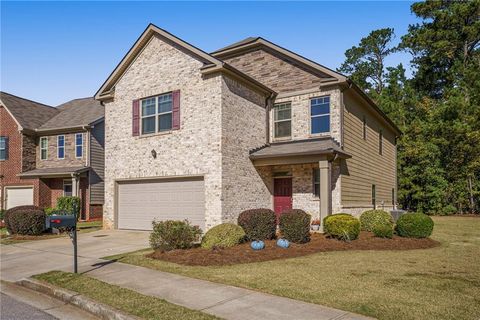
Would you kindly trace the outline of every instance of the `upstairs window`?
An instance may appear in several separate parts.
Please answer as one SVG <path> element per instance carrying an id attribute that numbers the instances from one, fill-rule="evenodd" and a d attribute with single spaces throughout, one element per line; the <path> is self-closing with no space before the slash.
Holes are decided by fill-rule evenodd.
<path id="1" fill-rule="evenodd" d="M 64 135 L 61 135 L 57 136 L 57 158 L 60 159 L 64 159 L 65 157 L 65 137 Z"/>
<path id="2" fill-rule="evenodd" d="M 379 154 L 382 155 L 383 153 L 383 130 L 380 129 L 379 132 Z"/>
<path id="3" fill-rule="evenodd" d="M 142 134 L 149 134 L 159 132 L 168 131 L 172 130 L 172 112 L 173 104 L 172 93 L 168 93 L 159 96 L 148 98 L 141 100 L 141 130 Z"/>
<path id="4" fill-rule="evenodd" d="M 372 186 L 371 193 L 371 197 L 373 209 L 376 209 L 376 185 L 373 184 Z"/>
<path id="5" fill-rule="evenodd" d="M 83 156 L 83 133 L 77 133 L 75 136 L 75 152 L 76 158 L 82 158 Z"/>
<path id="6" fill-rule="evenodd" d="M 281 104 L 276 104 L 274 107 L 274 138 L 287 138 L 291 137 L 291 103 L 283 103 Z"/>
<path id="7" fill-rule="evenodd" d="M 315 197 L 319 197 L 320 195 L 320 169 L 316 168 L 318 169 L 313 169 L 313 193 Z"/>
<path id="8" fill-rule="evenodd" d="M 310 103 L 311 123 L 311 134 L 327 133 L 330 132 L 330 96 L 325 96 L 327 97 L 322 97 L 311 99 Z"/>
<path id="9" fill-rule="evenodd" d="M 40 156 L 41 160 L 46 160 L 48 156 L 48 139 L 47 137 L 44 137 L 40 138 Z"/>
<path id="10" fill-rule="evenodd" d="M 363 120 L 362 123 L 363 121 L 362 136 L 365 141 L 367 138 L 367 125 L 366 116 L 363 116 Z"/>
<path id="11" fill-rule="evenodd" d="M 8 137 L 6 137 L 2 136 L 1 138 L 0 136 L 0 161 L 3 160 L 7 160 L 8 158 Z"/>

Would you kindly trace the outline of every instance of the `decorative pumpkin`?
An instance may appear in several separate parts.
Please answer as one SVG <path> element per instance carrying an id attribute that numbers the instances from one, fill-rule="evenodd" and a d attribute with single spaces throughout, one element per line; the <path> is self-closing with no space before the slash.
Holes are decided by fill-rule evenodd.
<path id="1" fill-rule="evenodd" d="M 288 248 L 289 246 L 290 245 L 288 240 L 282 238 L 277 240 L 277 246 L 278 246 L 282 248 Z"/>
<path id="2" fill-rule="evenodd" d="M 262 241 L 252 241 L 251 244 L 251 248 L 254 250 L 260 250 L 264 249 L 265 245 L 266 244 Z"/>

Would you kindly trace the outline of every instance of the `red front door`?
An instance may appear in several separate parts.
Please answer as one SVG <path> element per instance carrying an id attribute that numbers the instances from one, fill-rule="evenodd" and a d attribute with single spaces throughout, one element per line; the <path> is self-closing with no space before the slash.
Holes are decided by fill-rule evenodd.
<path id="1" fill-rule="evenodd" d="M 278 217 L 282 212 L 292 209 L 292 178 L 278 178 L 274 180 L 274 210 Z"/>

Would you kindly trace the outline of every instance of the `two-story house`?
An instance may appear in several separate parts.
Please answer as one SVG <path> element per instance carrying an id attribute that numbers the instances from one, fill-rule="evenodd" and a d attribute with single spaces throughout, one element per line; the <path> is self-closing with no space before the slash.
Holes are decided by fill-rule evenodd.
<path id="1" fill-rule="evenodd" d="M 52 107 L 6 93 L 1 91 L 0 102 L 0 201 L 2 210 L 21 205 L 36 205 L 42 207 L 55 207 L 59 196 L 80 196 L 82 205 L 81 218 L 85 220 L 101 218 L 103 208 L 104 134 L 104 108 L 100 103 L 92 98 L 76 99 L 56 107 Z"/>
<path id="2" fill-rule="evenodd" d="M 95 95 L 105 106 L 105 188 L 104 227 L 125 229 L 150 229 L 153 219 L 187 219 L 204 230 L 223 222 L 235 222 L 240 211 L 253 208 L 271 208 L 278 214 L 290 208 L 303 209 L 316 218 L 339 212 L 357 214 L 374 207 L 389 209 L 395 206 L 396 180 L 396 138 L 401 132 L 358 87 L 343 75 L 260 38 L 250 38 L 209 54 L 153 25 L 150 24 Z"/>

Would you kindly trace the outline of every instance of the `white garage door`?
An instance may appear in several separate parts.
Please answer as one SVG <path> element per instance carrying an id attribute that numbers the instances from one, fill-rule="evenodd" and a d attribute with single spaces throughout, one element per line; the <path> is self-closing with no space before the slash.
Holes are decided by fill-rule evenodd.
<path id="1" fill-rule="evenodd" d="M 118 189 L 117 202 L 118 206 L 117 215 L 119 229 L 127 229 L 152 230 L 152 220 L 183 220 L 187 219 L 193 225 L 198 225 L 203 231 L 205 226 L 205 198 L 204 183 L 203 179 L 171 179 L 165 180 L 122 182 L 118 184 Z"/>
<path id="2" fill-rule="evenodd" d="M 16 188 L 6 188 L 6 209 L 7 209 L 22 205 L 33 205 L 33 188 L 31 187 L 20 187 Z"/>

